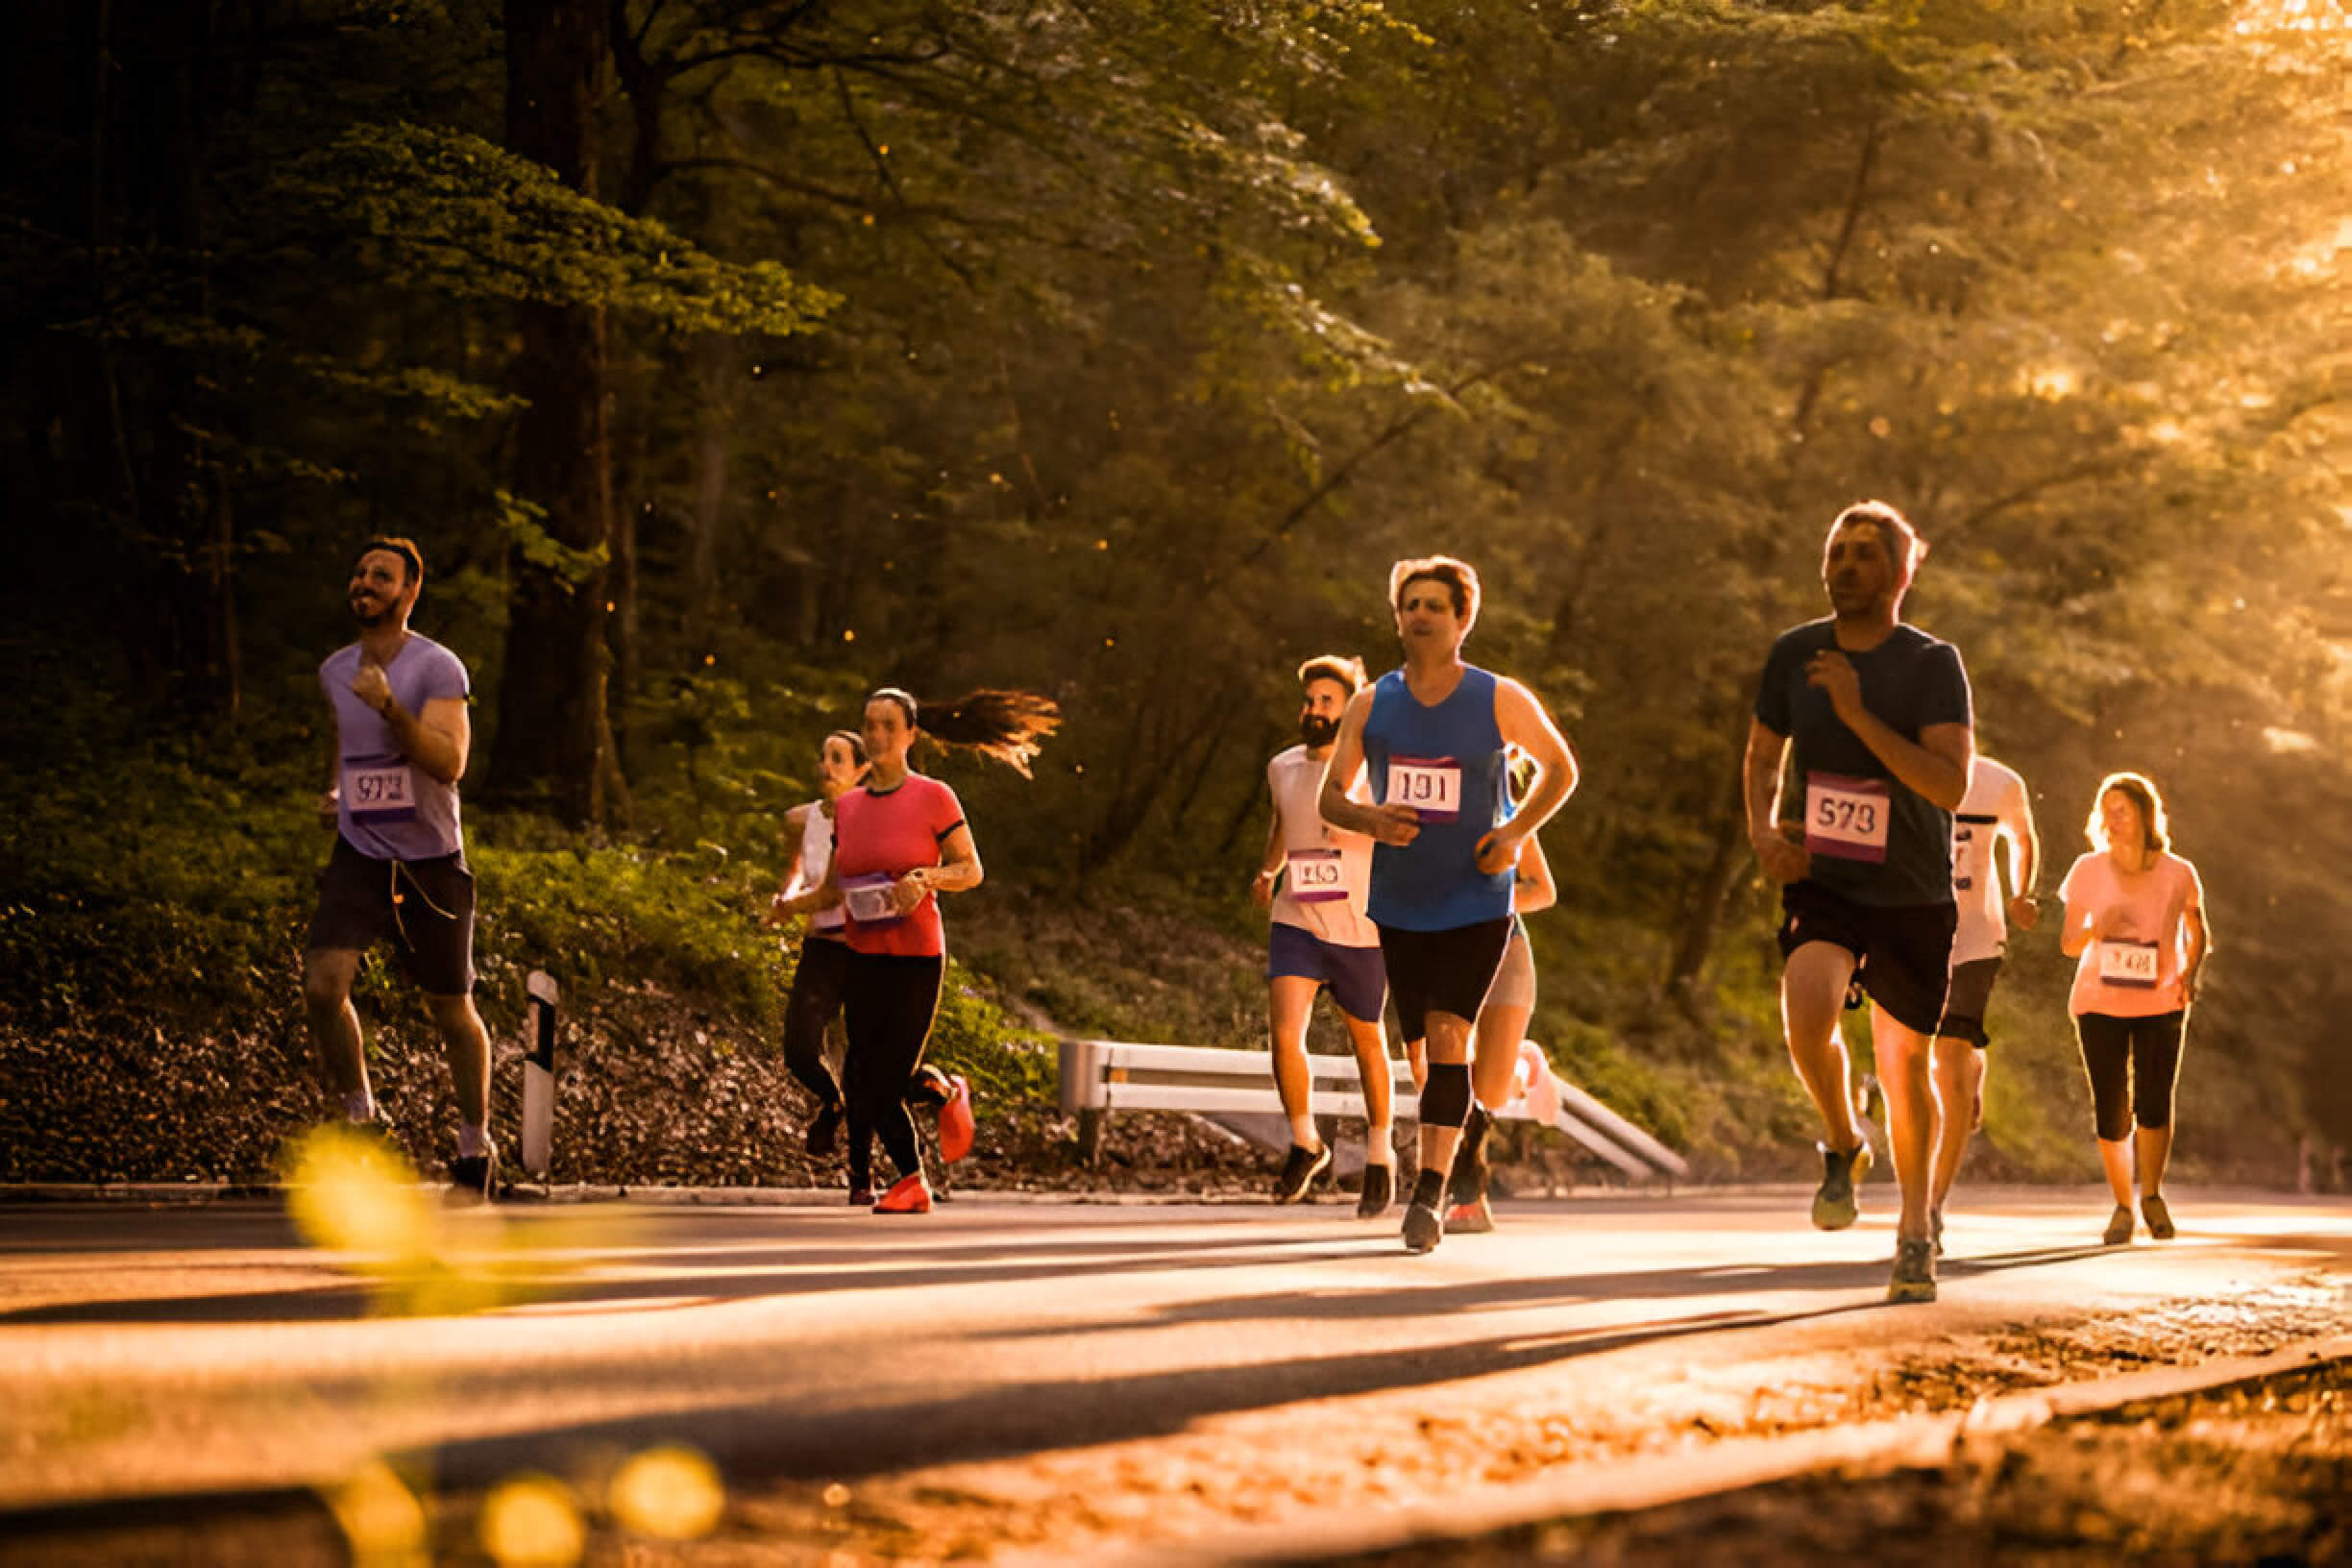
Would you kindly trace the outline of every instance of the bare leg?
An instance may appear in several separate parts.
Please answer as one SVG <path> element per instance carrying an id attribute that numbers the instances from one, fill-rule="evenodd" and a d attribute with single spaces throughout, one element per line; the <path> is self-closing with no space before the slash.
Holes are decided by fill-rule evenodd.
<path id="1" fill-rule="evenodd" d="M 2136 1129 L 2133 1141 L 2137 1156 L 2140 1193 L 2145 1197 L 2160 1194 L 2173 1135 L 2172 1126 L 2168 1125 L 2153 1128 L 2141 1126 Z M 2119 1196 L 2119 1203 L 2128 1203 L 2128 1197 Z"/>
<path id="2" fill-rule="evenodd" d="M 2133 1144 L 2129 1139 L 2111 1140 L 2102 1139 L 2097 1141 L 2102 1165 L 2117 1206 L 2129 1209 L 2133 1202 Z"/>
<path id="3" fill-rule="evenodd" d="M 1430 1063 L 1463 1065 L 1469 1061 L 1472 1028 L 1471 1021 L 1446 1012 L 1432 1011 L 1426 1017 L 1427 1043 Z M 1435 1127 L 1424 1121 L 1417 1136 L 1420 1170 L 1449 1173 L 1463 1130 L 1458 1126 Z"/>
<path id="4" fill-rule="evenodd" d="M 1428 1071 L 1427 1041 L 1422 1039 L 1414 1039 L 1404 1042 L 1409 1071 L 1417 1093 L 1426 1087 Z"/>
<path id="5" fill-rule="evenodd" d="M 486 1030 L 470 995 L 433 996 L 427 998 L 442 1037 L 461 1121 L 477 1131 L 486 1129 L 488 1118 L 488 1077 L 490 1047 Z"/>
<path id="6" fill-rule="evenodd" d="M 1359 1066 L 1367 1112 L 1366 1155 L 1367 1164 L 1394 1165 L 1392 1122 L 1392 1067 L 1385 1049 L 1384 1029 L 1380 1019 L 1359 1019 L 1341 1013 L 1350 1035 Z"/>
<path id="7" fill-rule="evenodd" d="M 1475 1028 L 1473 1085 L 1477 1101 L 1490 1112 L 1499 1110 L 1507 1101 L 1521 1043 L 1532 1010 L 1531 1006 L 1491 1004 L 1482 1007 Z"/>
<path id="8" fill-rule="evenodd" d="M 1931 1167 L 1938 1139 L 1939 1102 L 1931 1062 L 1931 1037 L 1900 1023 L 1881 1008 L 1873 1007 L 1873 1037 L 1878 1068 L 1887 1095 L 1888 1139 L 1901 1194 L 1901 1210 L 1898 1237 L 1919 1240 L 1929 1237 L 1928 1210 Z"/>
<path id="9" fill-rule="evenodd" d="M 1933 1044 L 1933 1072 L 1943 1114 L 1935 1151 L 1929 1206 L 1938 1211 L 1944 1206 L 1965 1155 L 1972 1133 L 1981 1122 L 1981 1098 L 1985 1066 L 1984 1053 L 1966 1041 L 1938 1036 Z"/>
<path id="10" fill-rule="evenodd" d="M 359 1021 L 350 994 L 363 955 L 352 949 L 313 949 L 305 954 L 304 997 L 314 1060 L 322 1086 L 348 1109 L 355 1097 L 366 1096 L 372 1104 Z"/>
<path id="11" fill-rule="evenodd" d="M 1836 1026 L 1855 967 L 1854 954 L 1833 943 L 1815 942 L 1802 944 L 1789 957 L 1783 973 L 1782 1009 L 1789 1052 L 1799 1075 L 1815 1103 L 1824 1126 L 1824 1143 L 1835 1153 L 1849 1153 L 1861 1146 L 1865 1138 L 1856 1118 L 1850 1063 Z"/>
<path id="12" fill-rule="evenodd" d="M 1311 1012 L 1320 983 L 1303 976 L 1284 975 L 1269 980 L 1269 1040 L 1276 1084 L 1294 1146 L 1312 1149 L 1321 1147 L 1311 1112 L 1311 1076 L 1304 1043 Z"/>

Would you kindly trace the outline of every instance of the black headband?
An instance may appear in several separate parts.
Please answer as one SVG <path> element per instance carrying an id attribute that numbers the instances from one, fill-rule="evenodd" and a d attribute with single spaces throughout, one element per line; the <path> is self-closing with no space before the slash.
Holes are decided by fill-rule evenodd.
<path id="1" fill-rule="evenodd" d="M 421 582 L 425 574 L 421 559 L 414 550 L 404 543 L 381 538 L 370 541 L 362 547 L 358 556 L 363 558 L 365 554 L 380 551 L 394 553 L 402 558 L 407 566 L 409 580 Z"/>

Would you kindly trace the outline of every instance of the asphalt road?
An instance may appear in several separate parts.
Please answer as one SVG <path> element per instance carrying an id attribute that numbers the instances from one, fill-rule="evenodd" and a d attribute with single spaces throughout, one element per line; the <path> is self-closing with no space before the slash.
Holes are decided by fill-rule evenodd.
<path id="1" fill-rule="evenodd" d="M 1854 1408 L 1945 1365 L 1995 1366 L 2026 1355 L 2024 1335 L 2099 1323 L 2146 1360 L 2192 1360 L 2352 1322 L 2352 1200 L 2178 1191 L 2178 1240 L 2099 1248 L 2108 1201 L 2095 1190 L 1967 1192 L 1953 1210 L 1939 1302 L 1884 1306 L 1892 1197 L 1875 1185 L 1853 1231 L 1812 1232 L 1801 1190 L 1505 1203 L 1500 1231 L 1408 1257 L 1389 1220 L 1360 1224 L 1349 1207 L 1093 1205 L 966 1197 L 919 1218 L 823 1208 L 629 1202 L 441 1213 L 403 1262 L 306 1247 L 278 1202 L 170 1207 L 48 1203 L 0 1209 L 0 1541 L 86 1531 L 113 1520 L 220 1520 L 335 1487 L 385 1456 L 442 1498 L 473 1498 L 524 1471 L 557 1477 L 585 1500 L 626 1456 L 679 1442 L 709 1456 L 725 1486 L 734 1554 L 827 1550 L 1099 1556 L 1095 1544 L 1410 1505 L 1466 1478 L 1496 1485 L 1595 1448 L 1633 1448 L 1668 1427 L 1705 1433 Z"/>

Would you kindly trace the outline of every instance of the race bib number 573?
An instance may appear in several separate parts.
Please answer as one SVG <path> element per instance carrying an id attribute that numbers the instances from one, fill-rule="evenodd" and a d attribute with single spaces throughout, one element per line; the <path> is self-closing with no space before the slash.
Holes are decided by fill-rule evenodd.
<path id="1" fill-rule="evenodd" d="M 1810 853 L 1868 863 L 1883 863 L 1886 858 L 1891 821 L 1889 786 L 1886 781 L 1813 772 L 1807 778 L 1805 820 L 1805 845 Z"/>
<path id="2" fill-rule="evenodd" d="M 1403 803 L 1416 807 L 1420 821 L 1427 822 L 1452 821 L 1458 817 L 1461 803 L 1461 767 L 1457 759 L 1396 756 L 1389 759 L 1386 803 Z"/>

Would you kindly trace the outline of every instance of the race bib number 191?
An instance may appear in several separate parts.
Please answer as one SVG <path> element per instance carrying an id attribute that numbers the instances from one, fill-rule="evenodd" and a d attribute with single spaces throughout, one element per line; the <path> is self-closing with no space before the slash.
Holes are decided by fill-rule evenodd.
<path id="1" fill-rule="evenodd" d="M 1874 864 L 1885 862 L 1891 822 L 1889 787 L 1885 780 L 1815 772 L 1808 774 L 1805 815 L 1805 845 L 1810 853 Z"/>
<path id="2" fill-rule="evenodd" d="M 374 825 L 413 821 L 418 817 L 411 770 L 405 765 L 363 767 L 346 765 L 343 786 L 344 796 L 354 824 Z"/>
<path id="3" fill-rule="evenodd" d="M 1341 851 L 1335 848 L 1323 849 L 1292 849 L 1286 855 L 1289 893 L 1294 900 L 1302 904 L 1344 900 L 1348 895 Z"/>
<path id="4" fill-rule="evenodd" d="M 1461 806 L 1461 767 L 1457 759 L 1395 756 L 1390 759 L 1385 802 L 1415 806 L 1421 822 L 1454 821 Z"/>
<path id="5" fill-rule="evenodd" d="M 2099 979 L 2110 985 L 2131 989 L 2153 990 L 2158 984 L 2160 969 L 2159 946 L 2156 943 L 2103 938 L 2098 944 Z"/>

